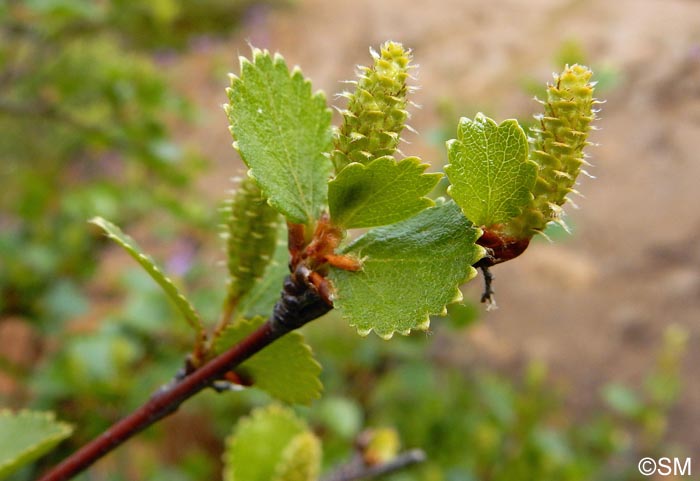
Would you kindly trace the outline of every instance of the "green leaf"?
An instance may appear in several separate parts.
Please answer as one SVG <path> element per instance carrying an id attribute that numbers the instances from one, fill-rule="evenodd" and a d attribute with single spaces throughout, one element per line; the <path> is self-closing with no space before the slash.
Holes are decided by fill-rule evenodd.
<path id="1" fill-rule="evenodd" d="M 227 443 L 227 447 L 224 456 L 224 481 L 300 481 L 314 478 L 292 477 L 295 473 L 294 464 L 289 457 L 294 456 L 306 459 L 306 463 L 302 468 L 301 474 L 311 472 L 320 461 L 320 450 L 317 443 L 309 443 L 308 436 L 313 436 L 304 422 L 297 417 L 292 410 L 276 405 L 254 410 L 251 415 L 239 421 Z"/>
<path id="2" fill-rule="evenodd" d="M 331 114 L 322 93 L 312 94 L 310 83 L 297 68 L 291 74 L 283 58 L 277 54 L 272 58 L 268 52 L 253 49 L 253 62 L 241 57 L 241 77 L 231 76 L 231 85 L 227 92 L 230 103 L 224 107 L 230 122 L 230 129 L 235 140 L 234 146 L 250 169 L 249 175 L 256 179 L 270 204 L 287 217 L 290 222 L 309 224 L 318 217 L 327 200 L 327 183 L 331 168 L 331 162 L 325 155 L 331 148 Z"/>
<path id="3" fill-rule="evenodd" d="M 433 201 L 423 196 L 430 192 L 441 178 L 441 174 L 424 174 L 428 164 L 424 164 L 416 157 L 406 158 L 398 162 L 388 155 L 376 159 L 368 164 L 353 163 L 344 168 L 329 184 L 329 203 L 331 218 L 334 224 L 346 228 L 358 228 L 380 226 L 394 223 L 412 216 L 433 205 Z"/>
<path id="4" fill-rule="evenodd" d="M 278 212 L 269 206 L 256 183 L 253 179 L 247 178 L 242 181 L 226 211 L 227 260 L 229 271 L 228 296 L 234 302 L 238 301 L 253 288 L 262 279 L 276 247 L 278 237 L 280 218 Z"/>
<path id="5" fill-rule="evenodd" d="M 105 232 L 107 236 L 127 251 L 127 253 L 139 263 L 142 267 L 161 288 L 181 312 L 190 326 L 201 336 L 204 334 L 204 328 L 200 317 L 192 305 L 169 278 L 164 275 L 151 257 L 144 254 L 134 240 L 130 237 L 122 232 L 120 228 L 108 221 L 100 217 L 95 217 L 89 221 L 99 227 Z"/>
<path id="6" fill-rule="evenodd" d="M 321 367 L 314 358 L 311 349 L 305 342 L 302 334 L 298 332 L 291 332 L 278 340 L 243 363 L 236 369 L 251 378 L 254 386 L 263 390 L 275 398 L 289 403 L 304 404 L 309 404 L 320 396 L 322 385 L 319 379 Z M 217 355 L 242 340 L 265 322 L 265 318 L 259 317 L 250 320 L 240 319 L 226 329 L 217 339 L 214 345 L 214 350 Z"/>
<path id="7" fill-rule="evenodd" d="M 22 411 L 14 414 L 10 410 L 4 409 L 0 411 L 0 480 L 4 478 L 21 467 L 30 463 L 51 450 L 59 443 L 72 433 L 72 427 L 65 423 L 56 421 L 53 413 L 43 412 Z"/>
<path id="8" fill-rule="evenodd" d="M 506 222 L 519 214 L 532 198 L 532 192 L 537 174 L 537 165 L 528 159 L 528 147 L 526 135 L 516 120 L 507 120 L 499 124 L 479 112 L 473 120 L 461 118 L 458 128 L 458 138 L 448 141 L 447 145 L 450 164 L 444 168 L 451 183 L 448 192 L 462 209 L 466 217 L 479 226 L 490 226 Z"/>
<path id="9" fill-rule="evenodd" d="M 483 248 L 474 244 L 482 232 L 471 224 L 453 202 L 441 202 L 436 206 L 428 209 L 409 219 L 396 224 L 371 230 L 342 251 L 361 259 L 363 268 L 356 272 L 332 269 L 331 278 L 336 290 L 335 305 L 362 336 L 373 330 L 381 337 L 388 339 L 396 332 L 407 334 L 413 329 L 428 329 L 430 314 L 444 315 L 446 305 L 462 298 L 458 287 L 475 276 L 477 271 L 471 266 L 485 254 Z"/>
<path id="10" fill-rule="evenodd" d="M 321 460 L 321 444 L 318 438 L 312 432 L 308 431 L 295 436 L 282 453 L 282 458 L 277 466 L 276 472 L 273 481 L 316 481 L 319 475 Z"/>

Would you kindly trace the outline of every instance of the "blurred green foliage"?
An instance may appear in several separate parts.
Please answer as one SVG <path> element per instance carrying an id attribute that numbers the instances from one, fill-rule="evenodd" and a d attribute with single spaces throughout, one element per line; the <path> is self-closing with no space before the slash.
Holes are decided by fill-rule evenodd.
<path id="1" fill-rule="evenodd" d="M 587 413 L 574 413 L 568 405 L 573 394 L 557 386 L 542 363 L 533 363 L 514 371 L 497 373 L 487 367 L 465 364 L 439 351 L 456 334 L 451 322 L 435 323 L 432 337 L 421 333 L 384 341 L 373 336 L 360 338 L 334 314 L 303 329 L 323 367 L 324 396 L 310 407 L 296 407 L 322 441 L 325 473 L 354 456 L 356 439 L 367 428 L 393 427 L 400 435 L 403 449 L 421 447 L 427 452 L 429 461 L 387 478 L 396 481 L 469 480 L 578 481 L 642 481 L 635 464 L 642 456 L 667 455 L 675 449 L 666 442 L 668 415 L 680 391 L 679 369 L 687 339 L 685 332 L 670 327 L 656 357 L 656 363 L 640 386 L 633 388 L 617 383 L 603 385 L 599 403 Z M 80 426 L 72 438 L 43 462 L 42 466 L 55 462 L 135 408 L 182 365 L 182 355 L 191 341 L 187 327 L 171 322 L 175 312 L 154 283 L 137 269 L 126 271 L 122 284 L 128 292 L 128 305 L 112 312 L 95 332 L 65 333 L 65 346 L 45 361 L 31 381 L 35 408 L 53 409 L 65 420 Z M 254 408 L 271 404 L 270 396 L 253 388 L 220 394 L 210 390 L 185 405 L 171 423 L 159 423 L 140 438 L 140 449 L 153 453 L 150 457 L 119 456 L 119 467 L 112 468 L 109 478 L 82 475 L 79 480 L 130 481 L 129 471 L 147 479 L 201 480 L 202 473 L 221 473 L 220 458 L 224 440 L 238 420 Z M 176 426 L 179 417 L 186 426 L 186 434 Z M 168 455 L 167 449 L 177 449 L 177 460 Z M 28 471 L 22 480 L 30 480 L 37 471 Z M 465 336 L 465 349 L 471 348 Z"/>
<path id="2" fill-rule="evenodd" d="M 204 216 L 202 207 L 183 191 L 203 166 L 203 159 L 175 140 L 172 126 L 193 120 L 194 111 L 185 98 L 169 85 L 160 65 L 169 58 L 165 51 L 188 46 L 197 35 L 224 34 L 237 25 L 252 5 L 282 1 L 212 0 L 193 2 L 182 0 L 157 0 L 149 3 L 127 0 L 94 1 L 88 0 L 11 0 L 0 2 L 0 147 L 0 179 L 4 186 L 0 196 L 0 313 L 18 314 L 34 319 L 43 319 L 52 291 L 80 281 L 93 270 L 100 236 L 86 227 L 85 220 L 95 215 L 105 216 L 123 225 L 152 210 L 165 211 L 190 223 Z"/>
<path id="3" fill-rule="evenodd" d="M 415 468 L 390 476 L 391 480 L 452 480 L 456 481 L 485 480 L 555 481 L 598 480 L 618 481 L 643 479 L 636 470 L 636 460 L 646 455 L 668 453 L 672 449 L 665 441 L 668 413 L 679 393 L 679 366 L 687 339 L 686 333 L 674 327 L 668 329 L 654 367 L 641 387 L 633 389 L 616 383 L 604 386 L 598 407 L 586 415 L 574 414 L 567 405 L 569 394 L 554 386 L 545 365 L 531 362 L 520 374 L 498 374 L 489 369 L 472 366 L 468 369 L 438 352 L 448 337 L 454 337 L 448 325 L 439 326 L 429 341 L 423 334 L 384 342 L 373 338 L 357 339 L 344 326 L 336 325 L 330 330 L 317 324 L 309 326 L 309 338 L 324 368 L 324 382 L 329 392 L 309 412 L 322 436 L 327 470 L 348 456 L 352 440 L 364 426 L 394 426 L 400 434 L 405 448 L 421 447 L 428 453 L 428 461 Z M 624 389 L 624 401 L 610 393 Z"/>

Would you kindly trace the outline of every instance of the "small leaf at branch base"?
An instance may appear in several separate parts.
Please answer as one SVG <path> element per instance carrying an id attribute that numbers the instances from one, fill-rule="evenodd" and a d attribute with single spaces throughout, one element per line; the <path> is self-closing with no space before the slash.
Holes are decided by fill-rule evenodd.
<path id="1" fill-rule="evenodd" d="M 204 334 L 204 328 L 200 317 L 193 306 L 174 284 L 170 278 L 166 277 L 155 263 L 154 260 L 142 252 L 140 248 L 132 238 L 122 232 L 120 228 L 108 221 L 100 217 L 95 217 L 89 221 L 101 228 L 106 234 L 111 239 L 127 251 L 130 256 L 136 260 L 158 285 L 162 288 L 164 292 L 181 312 L 190 326 L 196 331 L 201 338 Z"/>
<path id="2" fill-rule="evenodd" d="M 528 159 L 528 145 L 525 133 L 515 120 L 507 120 L 499 124 L 480 113 L 473 120 L 461 118 L 458 128 L 458 138 L 448 142 L 448 153 L 450 164 L 446 166 L 445 171 L 451 183 L 448 193 L 462 209 L 466 217 L 479 226 L 489 226 L 506 222 L 519 214 L 531 200 L 537 173 L 537 165 Z"/>
<path id="3" fill-rule="evenodd" d="M 458 287 L 475 276 L 476 272 L 472 265 L 484 255 L 484 249 L 474 243 L 482 233 L 466 219 L 456 204 L 442 201 L 436 206 L 428 209 L 409 219 L 396 224 L 371 230 L 346 248 L 344 252 L 362 260 L 362 270 L 355 272 L 333 269 L 330 275 L 336 291 L 335 305 L 346 319 L 364 336 L 373 330 L 387 340 L 396 332 L 407 334 L 413 329 L 428 329 L 430 315 L 444 314 L 446 305 L 462 298 Z"/>
<path id="4" fill-rule="evenodd" d="M 276 405 L 255 410 L 251 415 L 239 421 L 227 443 L 227 447 L 224 456 L 224 481 L 311 481 L 315 478 L 294 477 L 294 474 L 313 474 L 320 462 L 320 448 L 317 442 L 310 442 L 309 437 L 315 438 L 303 421 L 296 417 L 292 410 Z M 299 459 L 295 461 L 290 459 L 291 455 Z M 302 460 L 306 461 L 303 466 L 298 463 Z"/>
<path id="5" fill-rule="evenodd" d="M 309 224 L 318 217 L 327 200 L 327 183 L 331 168 L 331 161 L 325 155 L 331 148 L 331 114 L 322 93 L 312 93 L 310 83 L 297 68 L 290 72 L 283 58 L 279 55 L 271 56 L 269 52 L 253 49 L 253 61 L 241 59 L 241 77 L 231 76 L 231 86 L 227 91 L 230 103 L 225 107 L 230 123 L 230 129 L 235 140 L 234 145 L 249 168 L 251 176 L 256 179 L 269 202 L 291 222 Z"/>
<path id="6" fill-rule="evenodd" d="M 442 174 L 424 174 L 428 164 L 422 164 L 417 157 L 406 158 L 398 162 L 391 157 L 385 156 L 376 159 L 368 164 L 352 163 L 345 167 L 329 185 L 329 203 L 331 218 L 334 224 L 346 228 L 362 228 L 380 226 L 394 223 L 408 218 L 433 205 L 432 201 L 424 196 L 432 190 L 440 178 Z"/>
<path id="7" fill-rule="evenodd" d="M 67 424 L 55 420 L 53 413 L 41 412 L 23 411 L 16 413 L 3 409 L 0 413 L 0 480 L 4 478 L 21 467 L 30 463 L 51 450 L 60 442 L 72 434 L 72 427 Z"/>
<path id="8" fill-rule="evenodd" d="M 314 358 L 311 349 L 304 341 L 303 335 L 298 332 L 290 332 L 243 363 L 238 369 L 252 379 L 254 386 L 263 390 L 275 398 L 289 403 L 304 404 L 309 404 L 320 396 L 322 385 L 319 379 L 321 367 Z M 250 320 L 239 320 L 227 328 L 217 339 L 214 345 L 214 350 L 217 355 L 242 340 L 265 322 L 265 318 L 259 317 Z"/>

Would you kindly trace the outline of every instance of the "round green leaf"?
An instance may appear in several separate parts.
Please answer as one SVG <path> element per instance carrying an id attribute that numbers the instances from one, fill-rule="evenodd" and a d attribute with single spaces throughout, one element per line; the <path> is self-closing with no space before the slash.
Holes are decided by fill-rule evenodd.
<path id="1" fill-rule="evenodd" d="M 473 120 L 461 118 L 458 128 L 458 138 L 448 141 L 447 145 L 450 164 L 445 167 L 445 171 L 451 183 L 448 192 L 463 211 L 467 218 L 479 226 L 489 226 L 505 222 L 518 215 L 532 199 L 532 194 L 537 174 L 537 165 L 528 159 L 528 145 L 526 135 L 516 120 L 507 120 L 499 124 L 479 112 Z"/>
<path id="2" fill-rule="evenodd" d="M 294 451 L 299 455 L 299 450 L 305 442 L 297 441 L 299 436 L 310 432 L 304 422 L 296 416 L 292 410 L 276 405 L 272 405 L 265 408 L 257 409 L 249 416 L 240 420 L 235 427 L 231 437 L 227 440 L 227 446 L 224 455 L 224 481 L 271 481 L 285 469 L 290 467 L 289 450 Z M 291 481 L 297 478 L 287 478 Z"/>
<path id="3" fill-rule="evenodd" d="M 378 158 L 367 164 L 352 163 L 345 167 L 329 185 L 329 205 L 331 218 L 336 225 L 347 228 L 364 228 L 391 224 L 410 217 L 433 205 L 433 201 L 425 197 L 434 187 L 442 175 L 424 173 L 428 166 L 415 157 L 406 158 L 398 162 L 391 157 L 387 156 Z"/>
<path id="4" fill-rule="evenodd" d="M 331 278 L 336 290 L 335 305 L 362 336 L 374 330 L 377 335 L 387 339 L 396 332 L 407 334 L 413 329 L 428 329 L 430 315 L 444 315 L 447 304 L 461 299 L 460 285 L 474 277 L 476 272 L 472 265 L 484 255 L 484 249 L 474 243 L 482 233 L 468 221 L 454 202 L 442 202 L 405 221 L 372 230 L 347 247 L 343 252 L 361 259 L 362 270 L 354 272 L 337 269 L 331 270 Z"/>

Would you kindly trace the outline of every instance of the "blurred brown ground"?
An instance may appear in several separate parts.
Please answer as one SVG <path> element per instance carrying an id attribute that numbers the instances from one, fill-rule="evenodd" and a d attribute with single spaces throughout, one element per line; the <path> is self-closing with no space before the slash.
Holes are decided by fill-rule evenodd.
<path id="1" fill-rule="evenodd" d="M 689 332 L 690 340 L 683 373 L 684 386 L 680 401 L 672 416 L 671 438 L 700 449 L 700 378 L 695 370 L 700 363 L 700 207 L 698 143 L 700 139 L 700 2 L 691 0 L 565 1 L 544 0 L 487 2 L 451 0 L 420 2 L 362 0 L 346 1 L 305 0 L 290 9 L 254 12 L 246 28 L 225 42 L 204 43 L 169 67 L 178 85 L 192 95 L 205 113 L 197 128 L 182 133 L 188 140 L 201 146 L 215 159 L 215 166 L 199 186 L 216 203 L 230 186 L 228 178 L 240 172 L 241 165 L 233 150 L 221 104 L 225 101 L 226 71 L 238 71 L 237 55 L 249 53 L 246 42 L 282 52 L 289 63 L 301 65 L 305 74 L 337 104 L 332 95 L 343 89 L 340 80 L 353 78 L 355 64 L 368 62 L 368 48 L 389 39 L 401 41 L 414 50 L 415 60 L 420 65 L 415 100 L 422 108 L 413 110 L 412 126 L 421 134 L 404 136 L 412 143 L 403 149 L 439 166 L 445 153 L 427 140 L 427 133 L 440 122 L 436 106 L 446 97 L 470 110 L 458 112 L 471 118 L 480 108 L 493 118 L 528 117 L 539 108 L 521 86 L 525 78 L 549 81 L 555 55 L 564 41 L 576 40 L 587 54 L 592 69 L 611 68 L 617 72 L 617 83 L 603 94 L 606 100 L 593 140 L 601 145 L 592 150 L 595 180 L 582 179 L 580 210 L 568 209 L 575 235 L 552 243 L 538 242 L 520 259 L 496 268 L 498 310 L 483 314 L 481 327 L 453 343 L 483 354 L 485 364 L 508 365 L 530 358 L 547 361 L 559 383 L 565 385 L 574 411 L 584 412 L 599 404 L 599 386 L 613 379 L 636 385 L 651 368 L 665 327 L 677 323 Z M 481 282 L 473 282 L 466 290 L 466 297 L 477 300 Z"/>

